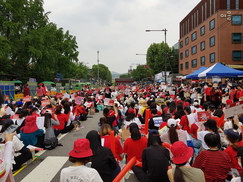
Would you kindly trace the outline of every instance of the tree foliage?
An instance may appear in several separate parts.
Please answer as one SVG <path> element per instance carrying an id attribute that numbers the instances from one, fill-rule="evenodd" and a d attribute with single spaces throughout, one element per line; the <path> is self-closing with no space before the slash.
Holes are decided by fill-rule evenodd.
<path id="1" fill-rule="evenodd" d="M 49 80 L 53 80 L 54 73 L 62 73 L 63 77 L 82 77 L 87 76 L 87 67 L 82 64 L 78 64 L 78 55 L 76 37 L 69 34 L 69 31 L 64 32 L 62 28 L 58 28 L 55 24 L 49 21 L 48 16 L 49 13 L 45 13 L 43 7 L 43 0 L 0 0 L 0 64 L 5 65 L 1 70 L 1 74 L 9 74 L 16 75 L 16 78 L 23 80 L 28 80 L 29 77 L 35 77 L 38 81 Z"/>
<path id="2" fill-rule="evenodd" d="M 139 81 L 145 78 L 151 77 L 152 75 L 152 70 L 146 65 L 138 65 L 136 69 L 134 69 L 131 73 L 132 77 L 136 80 Z"/>
<path id="3" fill-rule="evenodd" d="M 153 70 L 153 74 L 156 74 L 166 70 L 167 71 L 177 72 L 178 68 L 178 63 L 177 56 L 173 48 L 170 48 L 166 43 L 162 42 L 163 43 L 155 43 L 151 44 L 147 51 L 147 58 L 146 56 L 147 65 Z"/>
<path id="4" fill-rule="evenodd" d="M 98 64 L 100 65 L 93 65 L 92 68 L 91 73 L 92 71 L 92 78 L 97 81 L 98 80 L 98 76 L 100 80 L 100 83 L 104 84 L 107 83 L 111 83 L 112 79 L 112 76 L 110 71 L 108 67 L 102 64 Z M 99 76 L 98 74 L 99 72 Z"/>

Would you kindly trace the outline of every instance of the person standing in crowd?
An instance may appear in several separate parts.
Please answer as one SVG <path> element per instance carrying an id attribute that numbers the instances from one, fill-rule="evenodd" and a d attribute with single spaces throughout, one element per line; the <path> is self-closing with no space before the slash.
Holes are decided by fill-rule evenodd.
<path id="1" fill-rule="evenodd" d="M 72 180 L 75 179 L 79 179 L 79 181 L 96 182 L 102 182 L 103 181 L 99 174 L 95 169 L 85 166 L 87 163 L 91 161 L 91 157 L 93 156 L 93 153 L 90 147 L 90 144 L 89 140 L 85 138 L 81 138 L 74 141 L 74 143 L 73 150 L 69 152 L 69 161 L 73 163 L 73 165 L 68 167 L 61 170 L 60 178 L 60 182 L 74 181 Z"/>
<path id="2" fill-rule="evenodd" d="M 204 139 L 206 144 L 209 148 L 208 150 L 201 151 L 196 158 L 192 166 L 200 169 L 203 171 L 207 182 L 225 182 L 229 172 L 231 171 L 231 161 L 228 155 L 217 147 L 220 142 L 220 136 L 214 133 L 209 133 L 205 135 Z"/>
<path id="3" fill-rule="evenodd" d="M 205 179 L 204 174 L 202 170 L 197 168 L 191 167 L 190 164 L 192 160 L 193 154 L 193 148 L 189 147 L 184 143 L 181 141 L 176 141 L 171 147 L 171 152 L 173 156 L 172 159 L 173 164 L 171 168 L 170 167 L 167 173 L 169 178 L 171 182 L 205 182 Z"/>
<path id="4" fill-rule="evenodd" d="M 91 167 L 97 170 L 99 174 L 104 182 L 111 182 L 115 176 L 119 173 L 120 169 L 120 168 L 113 155 L 110 149 L 101 145 L 101 138 L 97 131 L 93 130 L 87 133 L 86 138 L 89 140 L 90 144 L 90 148 L 92 149 L 93 155 L 91 161 Z"/>
<path id="5" fill-rule="evenodd" d="M 169 164 L 170 158 L 169 152 L 165 147 L 161 146 L 162 143 L 159 136 L 159 134 L 156 130 L 149 134 L 148 143 L 148 147 L 143 150 L 142 157 L 142 168 L 138 166 L 134 165 L 132 168 L 133 172 L 140 182 L 149 182 L 147 181 L 159 182 L 163 181 L 164 182 L 169 182 L 167 172 Z"/>
<path id="6" fill-rule="evenodd" d="M 23 91 L 23 95 L 24 97 L 29 96 L 30 96 L 30 89 L 28 84 L 25 84 L 24 87 Z"/>
<path id="7" fill-rule="evenodd" d="M 154 129 L 158 130 L 160 126 L 163 121 L 163 119 L 161 115 L 158 115 L 157 109 L 153 108 L 152 110 L 151 108 L 151 112 L 152 116 L 149 121 L 149 129 Z"/>
<path id="8" fill-rule="evenodd" d="M 39 84 L 36 90 L 37 95 L 40 100 L 44 95 L 45 95 L 42 88 L 40 84 Z"/>

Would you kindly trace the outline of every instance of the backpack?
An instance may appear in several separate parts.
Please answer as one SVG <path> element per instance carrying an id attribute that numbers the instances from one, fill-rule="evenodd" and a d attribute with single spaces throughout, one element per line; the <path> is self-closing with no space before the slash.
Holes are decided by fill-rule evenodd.
<path id="1" fill-rule="evenodd" d="M 56 148 L 56 147 L 58 144 L 58 139 L 55 137 L 50 138 L 44 139 L 44 142 L 43 143 L 44 149 L 51 150 L 55 148 Z"/>

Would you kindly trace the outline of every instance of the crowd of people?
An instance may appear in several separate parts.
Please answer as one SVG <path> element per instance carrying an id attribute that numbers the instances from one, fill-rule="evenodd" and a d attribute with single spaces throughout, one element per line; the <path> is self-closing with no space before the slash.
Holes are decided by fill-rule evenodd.
<path id="1" fill-rule="evenodd" d="M 229 180 L 234 182 L 242 181 L 242 162 L 243 148 L 241 127 L 243 122 L 243 118 L 241 114 L 225 117 L 226 105 L 243 100 L 243 90 L 240 83 L 226 81 L 225 83 L 202 83 L 171 85 L 164 84 L 148 85 L 134 85 L 130 86 L 122 85 L 112 87 L 108 85 L 104 88 L 91 89 L 87 87 L 64 98 L 58 98 L 54 96 L 47 97 L 43 90 L 37 92 L 37 97 L 33 97 L 30 101 L 24 103 L 20 101 L 6 104 L 2 107 L 0 113 L 2 129 L 2 133 L 12 124 L 19 126 L 12 140 L 7 134 L 5 146 L 12 141 L 13 145 L 13 153 L 11 165 L 13 170 L 19 169 L 24 162 L 31 158 L 31 153 L 36 151 L 36 147 L 48 149 L 53 149 L 60 144 L 56 137 L 60 134 L 76 130 L 81 126 L 80 121 L 85 120 L 90 112 L 102 110 L 103 115 L 99 120 L 96 130 L 88 131 L 86 137 L 74 141 L 74 146 L 69 155 L 69 160 L 73 165 L 61 171 L 60 181 L 68 181 L 73 179 L 111 182 L 119 173 L 124 165 L 135 157 L 137 162 L 131 167 L 131 171 L 141 182 L 160 181 L 186 182 L 197 181 L 217 182 Z M 199 112 L 208 112 L 206 119 L 199 119 Z M 43 127 L 38 126 L 40 122 L 38 118 L 43 118 Z M 50 103 L 44 106 L 42 101 L 49 99 Z M 77 102 L 77 98 L 82 98 L 81 102 Z M 41 84 L 38 89 L 43 89 Z M 9 172 L 7 176 L 11 176 L 11 172 Z"/>

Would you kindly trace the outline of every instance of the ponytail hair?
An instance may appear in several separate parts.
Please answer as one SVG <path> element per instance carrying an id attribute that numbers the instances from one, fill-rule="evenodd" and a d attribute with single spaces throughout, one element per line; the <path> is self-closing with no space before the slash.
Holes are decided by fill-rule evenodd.
<path id="1" fill-rule="evenodd" d="M 169 128 L 168 134 L 169 132 L 169 137 L 171 144 L 172 144 L 177 141 L 179 141 L 179 139 L 176 129 L 177 125 L 176 127 L 173 123 Z"/>
<path id="2" fill-rule="evenodd" d="M 187 163 L 182 163 L 184 164 L 176 165 L 176 168 L 174 174 L 174 182 L 185 182 L 184 178 L 183 177 L 183 173 L 181 169 L 180 170 L 180 166 L 183 166 Z"/>

